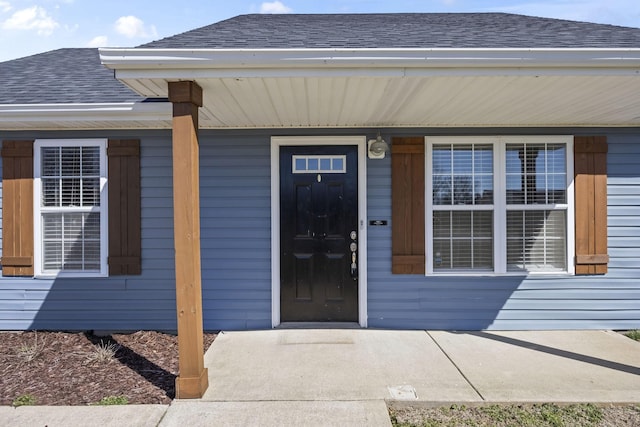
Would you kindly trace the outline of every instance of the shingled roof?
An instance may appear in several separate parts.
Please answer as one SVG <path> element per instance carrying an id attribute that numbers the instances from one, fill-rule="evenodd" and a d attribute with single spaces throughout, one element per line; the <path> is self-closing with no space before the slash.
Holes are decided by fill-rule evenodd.
<path id="1" fill-rule="evenodd" d="M 141 97 L 114 78 L 113 71 L 101 66 L 98 50 L 93 48 L 77 48 L 73 49 L 60 49 L 0 63 L 0 104 L 56 104 L 79 103 L 115 103 L 141 101 Z"/>
<path id="2" fill-rule="evenodd" d="M 224 48 L 228 49 L 293 48 L 617 48 L 640 47 L 640 29 L 582 22 L 500 13 L 443 13 L 411 14 L 289 14 L 277 15 L 255 14 L 243 15 L 140 46 L 147 48 Z"/>
<path id="3" fill-rule="evenodd" d="M 640 48 L 640 29 L 501 13 L 438 13 L 434 14 L 296 14 L 274 15 L 252 14 L 239 16 L 140 46 L 144 48 L 223 49 L 356 48 Z M 61 49 L 0 63 L 0 104 L 114 103 L 140 101 L 141 97 L 114 78 L 112 71 L 101 65 L 97 49 L 84 48 L 80 49 Z"/>

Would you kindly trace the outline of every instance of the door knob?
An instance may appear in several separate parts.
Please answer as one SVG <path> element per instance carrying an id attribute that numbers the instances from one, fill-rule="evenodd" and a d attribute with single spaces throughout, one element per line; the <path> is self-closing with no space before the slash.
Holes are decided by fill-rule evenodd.
<path id="1" fill-rule="evenodd" d="M 356 252 L 352 252 L 351 261 L 350 273 L 353 280 L 357 280 L 358 276 L 357 266 L 357 262 Z"/>

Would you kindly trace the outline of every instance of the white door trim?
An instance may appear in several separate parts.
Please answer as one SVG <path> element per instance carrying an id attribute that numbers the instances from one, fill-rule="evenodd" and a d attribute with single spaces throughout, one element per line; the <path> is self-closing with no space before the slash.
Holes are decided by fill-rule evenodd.
<path id="1" fill-rule="evenodd" d="M 367 175 L 366 170 L 366 136 L 289 136 L 285 137 L 273 136 L 271 140 L 271 264 L 272 290 L 272 327 L 280 326 L 280 191 L 280 168 L 279 155 L 281 146 L 301 145 L 356 145 L 358 149 L 358 221 L 359 225 L 358 248 L 359 259 L 358 278 L 358 303 L 359 323 L 362 328 L 367 327 L 367 217 L 366 210 L 367 206 L 366 179 Z"/>

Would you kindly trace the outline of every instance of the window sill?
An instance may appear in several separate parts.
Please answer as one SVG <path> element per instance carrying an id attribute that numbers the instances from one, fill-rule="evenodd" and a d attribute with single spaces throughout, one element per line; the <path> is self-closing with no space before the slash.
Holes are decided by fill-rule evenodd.
<path id="1" fill-rule="evenodd" d="M 79 273 L 63 272 L 58 273 L 42 273 L 34 275 L 34 279 L 46 279 L 44 280 L 75 278 L 107 278 L 109 274 L 103 273 Z"/>
<path id="2" fill-rule="evenodd" d="M 562 277 L 573 277 L 574 273 L 564 272 L 509 272 L 505 273 L 483 272 L 447 271 L 449 272 L 434 272 L 425 274 L 426 277 L 532 277 L 539 278 Z"/>

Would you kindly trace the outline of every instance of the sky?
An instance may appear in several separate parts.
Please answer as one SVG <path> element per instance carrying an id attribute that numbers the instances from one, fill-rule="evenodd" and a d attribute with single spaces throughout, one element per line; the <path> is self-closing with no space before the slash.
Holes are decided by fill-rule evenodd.
<path id="1" fill-rule="evenodd" d="M 73 47 L 131 47 L 213 23 L 238 15 L 250 13 L 382 13 L 407 12 L 503 12 L 635 27 L 640 27 L 640 0 L 634 0 L 361 0 L 275 0 L 271 1 L 231 0 L 186 0 L 178 1 L 156 0 L 0 0 L 0 62 L 60 48 Z"/>

